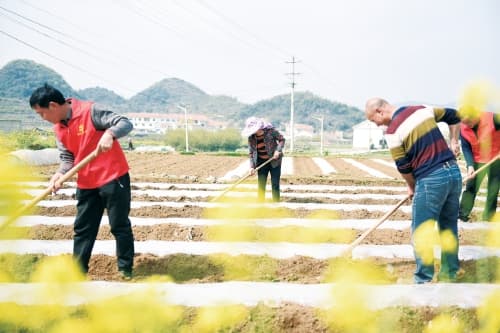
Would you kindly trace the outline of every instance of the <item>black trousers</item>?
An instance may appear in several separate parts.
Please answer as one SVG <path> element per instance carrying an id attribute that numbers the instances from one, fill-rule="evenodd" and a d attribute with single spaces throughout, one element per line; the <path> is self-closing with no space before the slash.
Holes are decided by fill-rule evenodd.
<path id="1" fill-rule="evenodd" d="M 130 209 L 131 195 L 129 174 L 127 173 L 119 178 L 108 183 L 98 188 L 92 189 L 77 189 L 76 194 L 77 202 L 77 214 L 74 225 L 74 233 L 73 256 L 79 263 L 84 273 L 88 272 L 90 256 L 97 236 L 104 211 L 105 208 L 108 214 L 111 232 L 115 238 L 116 242 L 116 250 L 118 269 L 132 272 L 134 253 L 134 240 L 130 221 L 128 217 Z"/>
<path id="2" fill-rule="evenodd" d="M 268 174 L 270 173 L 271 177 L 272 198 L 274 202 L 280 202 L 280 184 L 281 168 L 281 164 L 280 164 L 274 168 L 272 167 L 271 162 L 258 170 L 258 202 L 265 202 L 265 193 Z M 267 160 L 258 159 L 257 166 L 259 166 Z"/>

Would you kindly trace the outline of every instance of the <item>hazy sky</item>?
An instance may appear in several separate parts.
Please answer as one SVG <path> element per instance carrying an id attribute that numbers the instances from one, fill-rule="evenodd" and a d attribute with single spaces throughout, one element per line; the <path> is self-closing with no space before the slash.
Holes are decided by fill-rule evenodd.
<path id="1" fill-rule="evenodd" d="M 175 77 L 188 81 L 210 94 L 226 94 L 247 103 L 290 92 L 291 59 L 295 56 L 296 91 L 310 91 L 325 98 L 361 107 L 369 96 L 382 96 L 395 103 L 411 101 L 439 104 L 455 103 L 465 85 L 479 79 L 485 79 L 498 86 L 500 82 L 500 1 L 492 0 L 344 0 L 115 0 L 64 1 L 60 0 L 0 0 L 0 67 L 15 59 L 30 59 L 56 70 L 76 89 L 98 86 L 112 90 L 127 98 L 165 78 Z"/>

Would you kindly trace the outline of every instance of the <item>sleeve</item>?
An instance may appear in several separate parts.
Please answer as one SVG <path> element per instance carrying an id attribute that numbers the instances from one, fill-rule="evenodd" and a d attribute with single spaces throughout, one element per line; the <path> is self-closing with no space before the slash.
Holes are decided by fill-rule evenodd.
<path id="1" fill-rule="evenodd" d="M 285 145 L 285 139 L 283 135 L 278 131 L 277 130 L 273 130 L 273 136 L 277 142 L 278 144 L 276 150 L 282 153 Z"/>
<path id="2" fill-rule="evenodd" d="M 105 130 L 109 129 L 112 133 L 115 138 L 120 138 L 126 136 L 133 128 L 132 124 L 128 118 L 124 116 L 111 111 L 105 110 L 100 109 L 98 106 L 94 105 L 92 109 L 91 117 L 94 125 L 97 130 Z"/>
<path id="3" fill-rule="evenodd" d="M 255 164 L 253 158 L 254 151 L 256 150 L 256 146 L 250 136 L 248 139 L 249 156 L 250 166 L 251 168 L 255 168 Z"/>
<path id="4" fill-rule="evenodd" d="M 411 162 L 407 156 L 406 152 L 404 148 L 402 140 L 397 133 L 392 133 L 390 134 L 386 133 L 385 138 L 392 157 L 395 162 L 396 166 L 398 170 L 401 174 L 407 174 L 412 173 L 413 169 L 411 165 Z"/>
<path id="5" fill-rule="evenodd" d="M 466 162 L 467 167 L 472 166 L 474 166 L 474 162 L 473 158 L 472 147 L 470 143 L 460 134 L 460 139 L 462 151 L 464 158 Z"/>
<path id="6" fill-rule="evenodd" d="M 494 124 L 495 128 L 496 131 L 500 130 L 500 113 L 495 113 L 493 117 Z"/>
<path id="7" fill-rule="evenodd" d="M 57 172 L 61 173 L 63 174 L 67 172 L 73 167 L 74 163 L 74 156 L 64 145 L 57 137 L 56 139 L 56 144 L 59 151 L 60 163 L 59 168 Z"/>
<path id="8" fill-rule="evenodd" d="M 437 122 L 444 122 L 448 124 L 449 125 L 454 125 L 460 122 L 460 119 L 456 110 L 452 108 L 433 108 L 436 121 Z"/>

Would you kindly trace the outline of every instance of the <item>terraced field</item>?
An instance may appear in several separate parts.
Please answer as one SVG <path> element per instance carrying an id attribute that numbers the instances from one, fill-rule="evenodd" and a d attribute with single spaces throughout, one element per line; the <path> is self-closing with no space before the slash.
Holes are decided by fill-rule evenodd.
<path id="1" fill-rule="evenodd" d="M 68 291 L 71 307 L 139 292 L 153 292 L 165 304 L 183 307 L 182 321 L 166 331 L 186 329 L 197 332 L 196 313 L 205 306 L 244 305 L 246 316 L 217 327 L 223 331 L 250 332 L 301 332 L 374 331 L 421 332 L 433 320 L 445 320 L 448 326 L 458 322 L 464 331 L 477 331 L 492 323 L 482 315 L 486 301 L 493 299 L 493 310 L 498 309 L 500 288 L 498 281 L 500 249 L 496 240 L 498 229 L 495 224 L 478 221 L 459 225 L 459 255 L 463 269 L 458 283 L 412 284 L 412 275 L 415 267 L 410 239 L 411 202 L 406 203 L 352 251 L 352 259 L 341 256 L 347 246 L 406 196 L 406 188 L 389 160 L 376 158 L 285 158 L 282 170 L 282 203 L 256 204 L 256 178 L 250 178 L 219 199 L 219 194 L 248 171 L 246 158 L 203 155 L 186 156 L 128 152 L 132 179 L 132 207 L 130 215 L 135 237 L 136 254 L 133 281 L 122 281 L 116 271 L 114 241 L 104 220 L 93 253 L 87 282 L 79 282 L 78 292 Z M 75 212 L 74 183 L 69 182 L 65 189 L 39 203 L 32 215 L 18 219 L 15 229 L 23 238 L 4 236 L 0 242 L 0 262 L 19 264 L 8 272 L 17 283 L 0 283 L 0 303 L 15 302 L 31 306 L 48 302 L 35 296 L 42 286 L 32 282 L 32 273 L 43 258 L 72 253 L 72 225 Z M 32 167 L 33 174 L 41 181 L 23 182 L 26 200 L 42 192 L 55 165 Z M 475 211 L 476 219 L 484 201 L 484 192 L 477 200 Z M 491 327 L 500 330 L 497 320 Z"/>

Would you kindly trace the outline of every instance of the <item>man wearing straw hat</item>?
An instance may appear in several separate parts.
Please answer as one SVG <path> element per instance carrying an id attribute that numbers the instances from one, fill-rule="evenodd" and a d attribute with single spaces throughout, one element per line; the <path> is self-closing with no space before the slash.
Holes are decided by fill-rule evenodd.
<path id="1" fill-rule="evenodd" d="M 415 283 L 427 283 L 433 281 L 434 271 L 434 263 L 424 261 L 424 253 L 426 258 L 433 258 L 433 244 L 426 239 L 418 239 L 415 235 L 418 228 L 428 221 L 436 221 L 439 228 L 442 244 L 449 239 L 446 235 L 450 235 L 455 246 L 441 247 L 441 267 L 438 277 L 439 281 L 455 281 L 459 270 L 458 249 L 458 234 L 457 225 L 459 201 L 461 189 L 461 176 L 459 168 L 456 162 L 456 157 L 460 151 L 458 140 L 460 120 L 455 109 L 446 108 L 434 108 L 421 105 L 415 106 L 397 107 L 380 98 L 372 98 L 367 101 L 365 110 L 366 118 L 379 126 L 383 125 L 388 126 L 385 137 L 392 156 L 400 173 L 407 183 L 409 195 L 413 197 L 412 208 L 412 239 L 417 268 L 414 274 Z M 436 122 L 445 122 L 449 125 L 450 133 L 450 149 L 438 127 Z"/>
<path id="2" fill-rule="evenodd" d="M 260 118 L 251 117 L 246 120 L 245 127 L 242 132 L 242 136 L 247 137 L 248 141 L 250 165 L 250 173 L 254 174 L 256 168 L 263 165 L 258 171 L 258 198 L 259 202 L 264 202 L 265 198 L 265 191 L 268 173 L 271 177 L 271 185 L 273 202 L 280 202 L 280 187 L 281 165 L 283 150 L 285 144 L 285 140 L 282 134 L 274 128 L 271 124 Z"/>

